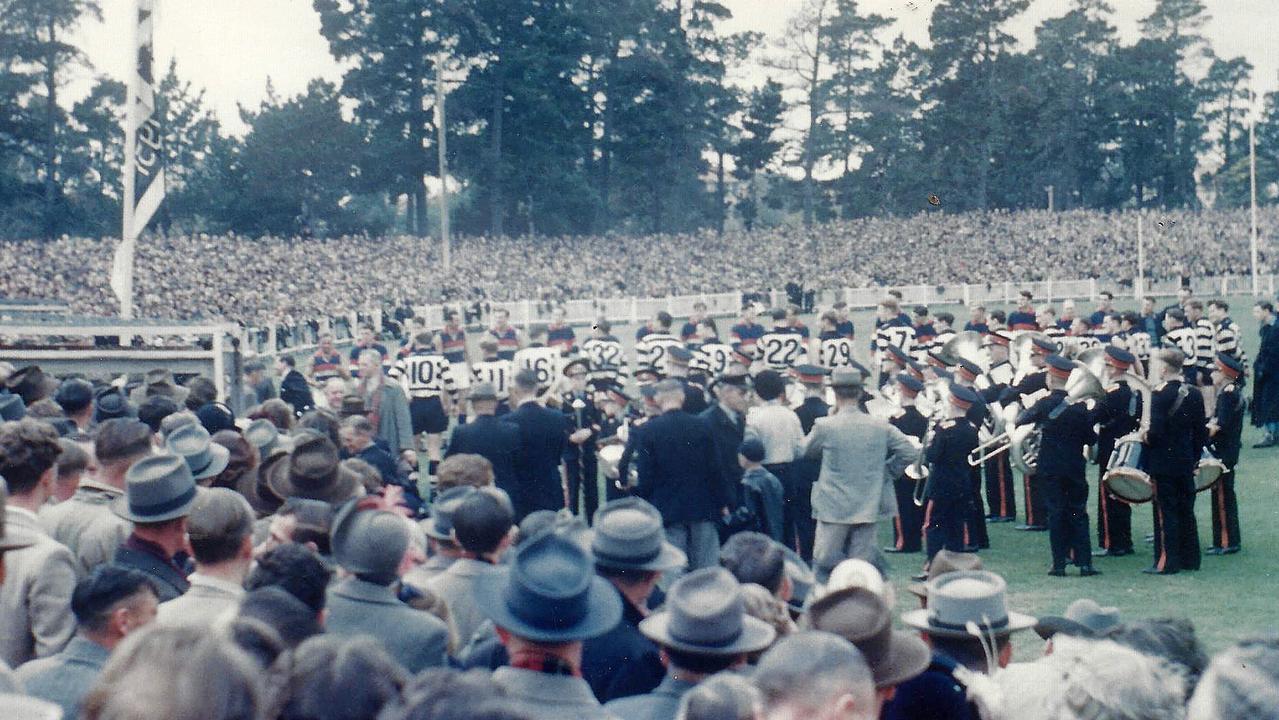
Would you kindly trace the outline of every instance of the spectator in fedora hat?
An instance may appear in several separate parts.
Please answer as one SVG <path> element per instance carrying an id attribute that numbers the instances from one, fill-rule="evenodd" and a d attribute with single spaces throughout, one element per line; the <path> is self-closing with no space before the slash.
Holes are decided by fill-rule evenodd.
<path id="1" fill-rule="evenodd" d="M 46 375 L 39 366 L 31 365 L 18 370 L 6 379 L 5 386 L 12 393 L 21 397 L 25 404 L 29 406 L 42 399 L 51 395 L 58 386 L 58 381 Z"/>
<path id="2" fill-rule="evenodd" d="M 270 421 L 264 418 L 260 418 L 251 421 L 244 429 L 243 434 L 246 441 L 255 449 L 260 463 L 281 448 L 280 433 L 277 427 Z"/>
<path id="3" fill-rule="evenodd" d="M 351 576 L 330 587 L 327 596 L 326 632 L 331 635 L 350 637 L 360 635 L 372 636 L 410 673 L 445 665 L 449 633 L 448 626 L 436 617 L 409 607 L 398 598 L 393 587 L 399 580 L 405 557 L 410 548 L 409 526 L 406 519 L 390 512 L 365 507 L 372 500 L 357 500 L 346 503 L 334 518 L 330 535 L 334 561 Z"/>
<path id="4" fill-rule="evenodd" d="M 787 637 L 762 656 L 753 678 L 763 697 L 765 714 L 769 720 L 806 720 L 812 718 L 847 720 L 876 720 L 879 716 L 879 703 L 874 688 L 871 670 L 859 650 L 846 639 L 826 632 L 807 631 Z"/>
<path id="5" fill-rule="evenodd" d="M 0 394 L 0 421 L 9 422 L 21 420 L 26 414 L 26 405 L 21 396 L 9 393 Z"/>
<path id="6" fill-rule="evenodd" d="M 62 383 L 55 394 L 54 399 L 62 409 L 68 419 L 75 423 L 76 427 L 82 432 L 88 430 L 92 421 L 94 393 L 92 384 L 82 378 L 69 378 Z"/>
<path id="7" fill-rule="evenodd" d="M 463 556 L 463 550 L 453 534 L 453 519 L 460 505 L 474 493 L 478 491 L 476 487 L 466 485 L 449 488 L 440 493 L 430 508 L 430 516 L 419 524 L 427 538 L 428 558 L 426 562 L 409 570 L 403 578 L 404 582 L 418 588 L 422 589 L 430 578 L 445 571 L 458 559 Z"/>
<path id="8" fill-rule="evenodd" d="M 811 605 L 806 624 L 812 629 L 831 633 L 851 641 L 862 653 L 871 668 L 874 684 L 882 703 L 891 699 L 895 688 L 904 682 L 922 673 L 930 665 L 930 652 L 928 646 L 916 636 L 910 633 L 892 629 L 892 613 L 880 596 L 865 588 L 849 588 L 830 592 Z"/>
<path id="9" fill-rule="evenodd" d="M 1059 635 L 1092 638 L 1103 636 L 1110 630 L 1119 626 L 1122 622 L 1119 609 L 1115 607 L 1102 607 L 1092 598 L 1081 598 L 1069 604 L 1062 616 L 1045 616 L 1040 618 L 1034 629 L 1037 634 L 1049 643 L 1045 654 L 1051 653 L 1053 638 Z"/>
<path id="10" fill-rule="evenodd" d="M 904 624 L 920 631 L 932 649 L 932 661 L 925 672 L 901 685 L 893 699 L 884 709 L 884 720 L 922 720 L 943 717 L 970 717 L 969 703 L 964 690 L 966 678 L 974 674 L 987 675 L 1008 664 L 1012 654 L 1011 637 L 1013 633 L 1035 627 L 1035 618 L 1007 609 L 1006 583 L 999 575 L 985 571 L 954 571 L 942 575 L 928 583 L 928 608 L 903 613 L 901 619 Z"/>
<path id="11" fill-rule="evenodd" d="M 99 424 L 109 419 L 116 418 L 136 418 L 136 409 L 121 390 L 113 386 L 108 386 L 98 391 L 94 401 L 93 423 Z"/>
<path id="12" fill-rule="evenodd" d="M 658 647 L 639 630 L 640 623 L 651 609 L 660 605 L 657 583 L 664 572 L 683 567 L 687 561 L 685 554 L 666 540 L 661 515 L 647 502 L 638 498 L 623 498 L 607 503 L 596 512 L 591 549 L 597 574 L 611 584 L 622 601 L 622 621 L 605 634 L 585 641 L 581 672 L 601 702 L 650 692 L 660 684 L 665 673 Z"/>
<path id="13" fill-rule="evenodd" d="M 114 557 L 114 563 L 143 571 L 152 577 L 161 602 L 181 596 L 189 587 L 189 558 L 186 553 L 187 541 L 187 517 L 197 495 L 197 487 L 188 465 L 182 457 L 169 453 L 163 453 L 142 458 L 127 470 L 125 495 L 112 500 L 112 510 L 119 516 L 134 523 L 133 532 L 117 550 Z"/>
<path id="14" fill-rule="evenodd" d="M 156 368 L 145 372 L 143 383 L 132 391 L 129 397 L 130 401 L 136 405 L 140 405 L 148 398 L 158 396 L 168 397 L 180 406 L 184 404 L 188 395 L 188 389 L 179 385 L 175 381 L 171 371 L 163 368 Z"/>
<path id="15" fill-rule="evenodd" d="M 0 587 L 0 659 L 14 667 L 35 657 L 44 657 L 60 651 L 72 637 L 75 628 L 69 610 L 76 577 L 75 561 L 69 550 L 44 532 L 35 514 L 51 496 L 56 459 L 62 450 L 57 433 L 47 424 L 29 418 L 0 425 L 0 475 L 7 481 L 8 501 L 4 511 L 5 539 L 11 549 L 5 551 L 6 581 Z"/>
<path id="16" fill-rule="evenodd" d="M 622 603 L 607 582 L 593 573 L 589 552 L 556 532 L 544 532 L 521 544 L 509 566 L 483 576 L 477 582 L 476 602 L 487 617 L 496 625 L 498 636 L 510 655 L 510 665 L 494 671 L 493 678 L 531 719 L 553 720 L 570 717 L 585 720 L 620 717 L 604 710 L 581 675 L 582 641 L 606 633 L 621 620 Z"/>
<path id="17" fill-rule="evenodd" d="M 352 475 L 340 472 L 340 461 L 337 449 L 328 438 L 314 433 L 302 433 L 295 438 L 295 446 L 291 454 L 281 462 L 270 465 L 266 471 L 266 482 L 272 493 L 281 498 L 299 497 L 318 500 L 336 504 L 346 501 L 358 494 L 358 484 Z"/>
<path id="18" fill-rule="evenodd" d="M 209 431 L 200 424 L 187 424 L 177 429 L 166 438 L 166 448 L 168 452 L 181 456 L 187 463 L 197 484 L 206 486 L 227 467 L 231 455 L 227 448 L 219 444 L 212 443 Z"/>
<path id="19" fill-rule="evenodd" d="M 716 567 L 697 570 L 682 577 L 672 585 L 664 608 L 640 622 L 640 631 L 660 646 L 667 669 L 666 677 L 658 687 L 650 694 L 620 699 L 608 704 L 607 709 L 628 720 L 674 720 L 681 698 L 696 685 L 715 673 L 744 665 L 749 654 L 767 648 L 775 638 L 774 628 L 746 613 L 740 585 L 728 570 Z"/>

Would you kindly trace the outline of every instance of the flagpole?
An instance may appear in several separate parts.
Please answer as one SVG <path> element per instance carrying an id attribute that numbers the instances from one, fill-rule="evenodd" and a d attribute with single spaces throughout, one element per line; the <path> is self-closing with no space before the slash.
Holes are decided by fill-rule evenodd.
<path id="1" fill-rule="evenodd" d="M 1252 290 L 1254 297 L 1260 296 L 1260 282 L 1258 262 L 1258 224 L 1257 205 L 1255 121 L 1250 124 L 1250 183 L 1251 205 L 1251 225 L 1250 244 L 1252 279 Z"/>
<path id="2" fill-rule="evenodd" d="M 1144 276 L 1145 264 L 1142 215 L 1141 217 L 1140 210 L 1137 219 L 1137 248 L 1138 252 L 1137 263 L 1137 268 L 1136 299 L 1142 299 L 1145 295 L 1145 287 Z"/>
<path id="3" fill-rule="evenodd" d="M 122 217 L 121 240 L 113 260 L 112 274 L 113 286 L 118 282 L 118 287 L 113 287 L 119 299 L 121 319 L 133 320 L 133 274 L 135 237 L 133 231 L 136 196 L 135 178 L 136 168 L 136 143 L 138 84 L 136 49 L 139 45 L 139 24 L 138 19 L 141 9 L 139 0 L 132 2 L 131 27 L 131 48 L 135 50 L 130 55 L 126 103 L 123 186 L 122 191 Z"/>
<path id="4" fill-rule="evenodd" d="M 442 75 L 443 71 L 444 55 L 440 54 L 436 59 L 435 98 L 435 105 L 438 142 L 438 170 L 440 177 L 440 226 L 442 249 L 442 264 L 445 272 L 451 272 L 451 249 L 449 203 L 449 194 L 447 184 L 448 171 L 444 83 Z"/>

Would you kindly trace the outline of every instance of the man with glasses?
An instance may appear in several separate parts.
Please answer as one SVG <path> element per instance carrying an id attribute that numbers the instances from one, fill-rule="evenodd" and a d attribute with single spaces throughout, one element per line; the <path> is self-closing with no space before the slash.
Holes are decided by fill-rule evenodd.
<path id="1" fill-rule="evenodd" d="M 569 362 L 564 369 L 564 375 L 568 383 L 568 391 L 562 394 L 560 407 L 567 419 L 569 434 L 562 457 L 564 464 L 568 490 L 568 507 L 575 514 L 579 512 L 579 497 L 582 502 L 581 511 L 589 523 L 592 519 L 599 504 L 598 469 L 595 443 L 600 427 L 600 413 L 587 389 L 589 362 L 585 357 L 579 357 Z"/>

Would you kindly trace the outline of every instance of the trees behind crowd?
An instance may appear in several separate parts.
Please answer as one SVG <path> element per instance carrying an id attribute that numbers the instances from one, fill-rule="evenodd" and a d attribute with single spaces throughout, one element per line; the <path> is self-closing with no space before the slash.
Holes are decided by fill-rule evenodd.
<path id="1" fill-rule="evenodd" d="M 316 80 L 298 97 L 284 98 L 271 91 L 257 108 L 242 108 L 243 136 L 231 136 L 172 63 L 160 83 L 169 157 L 168 197 L 155 221 L 162 231 L 259 234 L 429 233 L 434 214 L 422 178 L 437 176 L 436 75 L 446 87 L 450 176 L 459 186 L 452 225 L 467 234 L 552 235 L 677 232 L 772 223 L 792 213 L 806 223 L 882 214 L 1043 207 L 1051 185 L 1056 208 L 1195 207 L 1207 196 L 1221 207 L 1248 201 L 1248 111 L 1253 67 L 1243 58 L 1218 58 L 1201 33 L 1208 16 L 1201 0 L 1158 0 L 1133 42 L 1120 42 L 1111 6 L 1103 0 L 1073 0 L 1066 15 L 1042 21 L 1027 48 L 1007 33 L 1007 23 L 1027 10 L 1030 0 L 939 0 L 931 16 L 928 47 L 894 36 L 888 20 L 868 13 L 853 0 L 804 0 L 777 39 L 728 31 L 729 10 L 712 0 L 617 0 L 603 13 L 595 3 L 432 0 L 420 3 L 352 3 L 312 0 L 331 52 L 346 70 L 339 84 Z M 100 20 L 98 0 L 0 0 L 0 237 L 113 234 L 117 229 L 124 87 L 100 76 L 83 99 L 70 104 L 61 96 L 66 83 L 93 75 L 81 52 L 67 42 L 78 24 Z M 1269 93 L 1258 129 L 1258 169 L 1263 188 L 1279 179 L 1279 93 Z"/>

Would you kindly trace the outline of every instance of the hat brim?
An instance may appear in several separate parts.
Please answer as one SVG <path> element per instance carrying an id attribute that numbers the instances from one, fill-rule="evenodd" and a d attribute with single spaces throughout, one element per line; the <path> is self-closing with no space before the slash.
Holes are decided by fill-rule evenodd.
<path id="1" fill-rule="evenodd" d="M 253 510 L 260 516 L 268 516 L 274 514 L 283 502 L 273 495 L 267 500 L 262 494 L 264 490 L 270 494 L 269 488 L 261 488 L 263 464 L 241 475 L 236 484 L 236 491 L 246 498 Z"/>
<path id="2" fill-rule="evenodd" d="M 210 464 L 197 474 L 193 474 L 193 479 L 198 480 L 207 479 L 215 477 L 223 472 L 229 464 L 230 458 L 230 453 L 229 449 L 218 443 L 210 443 L 209 448 L 213 456 Z"/>
<path id="3" fill-rule="evenodd" d="M 30 547 L 35 543 L 32 542 L 24 541 L 12 538 L 0 538 L 0 553 L 11 551 L 14 551 Z"/>
<path id="4" fill-rule="evenodd" d="M 357 481 L 353 475 L 341 472 L 340 467 L 333 470 L 331 478 L 324 486 L 311 489 L 300 488 L 294 483 L 290 473 L 292 456 L 277 461 L 268 469 L 266 479 L 268 489 L 278 497 L 286 499 L 292 497 L 318 500 L 331 503 L 339 503 L 354 497 Z"/>
<path id="5" fill-rule="evenodd" d="M 595 557 L 595 565 L 612 569 L 644 571 L 667 571 L 684 567 L 687 563 L 687 555 L 681 550 L 668 542 L 664 542 L 658 556 L 647 562 L 639 563 L 631 563 L 615 560 L 602 561 L 599 557 Z"/>
<path id="6" fill-rule="evenodd" d="M 587 610 L 582 620 L 574 625 L 556 628 L 536 627 L 528 624 L 510 611 L 505 602 L 506 592 L 510 577 L 510 568 L 504 568 L 480 575 L 475 580 L 475 603 L 482 613 L 496 625 L 526 640 L 551 643 L 590 639 L 605 634 L 618 625 L 622 618 L 622 603 L 616 589 L 606 581 L 598 576 L 592 577 L 588 592 Z"/>
<path id="7" fill-rule="evenodd" d="M 442 533 L 434 529 L 434 522 L 429 520 L 426 522 L 419 523 L 419 526 L 427 537 L 439 541 L 452 541 L 453 538 L 451 534 Z"/>
<path id="8" fill-rule="evenodd" d="M 927 608 L 905 612 L 901 617 L 902 623 L 933 636 L 962 639 L 973 637 L 965 629 L 959 629 L 943 628 L 929 625 Z M 1017 632 L 1033 628 L 1038 621 L 1034 617 L 1020 613 L 1009 611 L 1007 624 L 1001 628 L 992 629 L 995 636 L 1005 636 Z"/>
<path id="9" fill-rule="evenodd" d="M 872 677 L 877 688 L 885 688 L 898 685 L 923 673 L 930 666 L 932 657 L 930 648 L 924 641 L 914 634 L 905 631 L 893 630 L 891 643 L 887 654 L 881 662 L 872 667 Z"/>
<path id="10" fill-rule="evenodd" d="M 769 647 L 775 639 L 775 631 L 766 623 L 749 615 L 743 616 L 743 631 L 735 642 L 724 646 L 702 646 L 681 641 L 671 635 L 669 626 L 671 615 L 670 611 L 661 611 L 644 619 L 639 626 L 641 634 L 658 644 L 679 651 L 701 655 L 722 656 L 756 652 Z"/>
<path id="11" fill-rule="evenodd" d="M 196 491 L 188 502 L 172 510 L 155 515 L 143 516 L 133 513 L 128 504 L 127 495 L 123 495 L 114 499 L 111 503 L 110 507 L 113 513 L 122 518 L 135 523 L 150 524 L 164 522 L 187 516 L 200 494 L 200 488 L 197 487 Z"/>
<path id="12" fill-rule="evenodd" d="M 1088 626 L 1061 616 L 1047 616 L 1040 618 L 1034 629 L 1036 634 L 1046 640 L 1058 634 L 1090 638 L 1097 637 L 1101 634 L 1096 630 Z"/>

